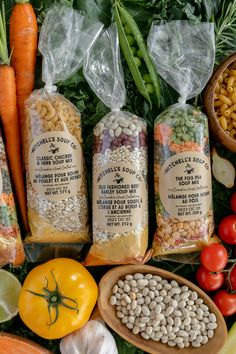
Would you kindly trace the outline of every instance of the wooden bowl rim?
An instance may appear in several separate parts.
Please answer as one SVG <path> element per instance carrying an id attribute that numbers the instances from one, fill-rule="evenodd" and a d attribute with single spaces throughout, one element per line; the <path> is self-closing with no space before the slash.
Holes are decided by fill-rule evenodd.
<path id="1" fill-rule="evenodd" d="M 205 95 L 204 94 L 205 108 L 207 99 L 209 100 L 207 104 L 211 105 L 210 109 L 207 109 L 208 114 L 210 117 L 210 119 L 213 119 L 219 129 L 219 131 L 222 136 L 229 144 L 234 145 L 236 150 L 236 141 L 228 135 L 225 132 L 220 125 L 215 112 L 214 103 L 214 96 L 215 90 L 218 80 L 220 76 L 227 68 L 229 66 L 235 61 L 236 61 L 236 52 L 235 52 L 223 60 L 215 69 L 210 80 L 209 81 L 207 85 Z M 227 147 L 227 143 L 225 146 Z"/>
<path id="2" fill-rule="evenodd" d="M 157 267 L 146 265 L 125 265 L 123 266 L 119 266 L 108 271 L 102 278 L 99 283 L 99 289 L 98 306 L 100 314 L 106 323 L 117 333 L 126 340 L 145 351 L 151 354 L 172 354 L 181 352 L 185 354 L 192 352 L 195 354 L 200 354 L 204 348 L 208 354 L 217 354 L 223 346 L 227 338 L 228 333 L 225 321 L 221 313 L 212 300 L 204 291 L 188 280 L 176 274 Z M 155 274 L 164 277 L 162 278 L 177 280 L 179 284 L 187 285 L 192 290 L 196 291 L 201 298 L 203 298 L 205 304 L 209 305 L 211 312 L 214 312 L 217 318 L 217 323 L 221 325 L 217 327 L 220 332 L 221 339 L 220 344 L 215 335 L 208 343 L 198 348 L 190 347 L 181 349 L 177 347 L 171 347 L 160 342 L 155 342 L 151 340 L 145 340 L 139 335 L 134 335 L 117 317 L 109 316 L 110 312 L 109 309 L 115 308 L 109 303 L 109 299 L 112 294 L 112 289 L 117 280 L 127 274 L 133 274 L 137 272 Z M 209 351 L 209 345 L 213 339 L 220 348 L 214 348 L 214 351 Z M 110 274 L 117 272 L 116 279 L 113 284 L 109 284 Z M 121 329 L 115 327 L 112 318 L 116 318 L 120 325 Z M 154 342 L 158 349 L 154 349 L 147 345 L 149 341 L 153 345 Z M 108 310 L 103 310 L 103 302 L 108 306 Z M 105 300 L 106 294 L 108 295 Z M 122 327 L 125 331 L 124 333 Z"/>

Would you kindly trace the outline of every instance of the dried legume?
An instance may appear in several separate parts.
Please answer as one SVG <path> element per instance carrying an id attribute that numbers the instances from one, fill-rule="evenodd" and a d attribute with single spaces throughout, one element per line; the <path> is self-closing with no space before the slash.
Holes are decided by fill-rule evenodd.
<path id="1" fill-rule="evenodd" d="M 165 296 L 173 296 L 172 291 L 175 287 L 180 289 L 180 297 L 185 293 L 191 298 L 198 311 L 200 310 L 207 309 L 200 320 L 192 316 L 192 306 L 189 305 L 190 310 L 180 307 L 176 301 L 174 308 L 173 305 L 166 307 L 163 301 L 163 296 L 160 303 L 156 297 L 152 302 L 141 306 L 137 304 L 133 315 L 128 308 L 129 302 L 116 300 L 116 288 L 113 287 L 112 291 L 113 293 L 110 298 L 110 303 L 116 307 L 116 317 L 122 318 L 122 322 L 135 334 L 140 334 L 146 340 L 151 339 L 155 341 L 160 341 L 172 347 L 177 346 L 181 348 L 192 346 L 193 347 L 199 347 L 207 343 L 209 339 L 214 336 L 214 331 L 217 327 L 217 322 L 215 314 L 209 312 L 209 308 L 203 303 L 203 299 L 199 298 L 197 293 L 186 286 L 180 287 L 176 281 L 169 281 L 160 277 L 159 280 L 155 280 L 159 286 L 161 291 L 164 290 L 168 294 Z M 128 311 L 128 321 L 124 320 L 124 315 L 120 310 L 120 306 Z M 150 283 L 154 278 L 153 274 L 148 274 L 149 281 L 146 287 L 151 293 Z M 137 282 L 136 286 L 138 291 L 139 299 L 143 299 L 142 288 L 140 289 Z M 130 276 L 137 276 L 129 274 L 129 283 L 134 279 Z M 145 280 L 144 278 L 138 275 L 138 281 Z M 204 319 L 208 321 L 206 328 Z M 120 279 L 116 285 L 119 286 Z"/>
<path id="2" fill-rule="evenodd" d="M 20 229 L 18 223 L 15 204 L 7 162 L 5 149 L 0 130 L 0 267 L 8 263 L 17 266 L 21 265 L 24 261 L 25 258 L 23 246 L 21 238 Z"/>
<path id="3" fill-rule="evenodd" d="M 191 250 L 201 248 L 203 244 L 207 243 L 214 229 L 213 218 L 211 181 L 209 151 L 209 144 L 207 120 L 206 116 L 201 112 L 188 105 L 181 106 L 177 104 L 163 112 L 156 120 L 154 131 L 154 139 L 155 143 L 154 158 L 155 196 L 156 204 L 156 216 L 158 228 L 155 236 L 153 246 L 155 255 L 162 254 L 183 252 L 183 250 Z M 169 184 L 165 183 L 167 178 L 169 178 Z"/>
<path id="4" fill-rule="evenodd" d="M 147 245 L 148 233 L 147 179 L 147 156 L 146 133 L 146 124 L 138 117 L 129 113 L 120 111 L 121 112 L 113 112 L 105 116 L 96 126 L 94 130 L 93 178 L 93 245 L 87 258 L 87 263 L 91 264 L 95 258 L 100 263 L 127 263 L 133 259 L 141 260 L 145 253 Z M 137 274 L 130 281 L 129 286 L 133 292 L 133 287 L 137 286 L 145 292 L 145 287 L 148 283 L 148 279 L 144 279 L 142 274 Z"/>

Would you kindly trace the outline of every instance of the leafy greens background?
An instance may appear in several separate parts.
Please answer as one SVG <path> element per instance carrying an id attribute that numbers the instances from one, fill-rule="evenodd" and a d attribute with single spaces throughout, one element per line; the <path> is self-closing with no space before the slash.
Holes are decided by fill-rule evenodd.
<path id="1" fill-rule="evenodd" d="M 236 9 L 236 1 L 208 0 L 128 0 L 123 2 L 126 7 L 135 18 L 144 37 L 147 36 L 152 21 L 188 19 L 195 22 L 206 21 L 216 21 L 222 14 L 222 7 L 234 3 Z M 91 193 L 92 129 L 96 124 L 109 110 L 93 93 L 86 82 L 80 70 L 66 81 L 59 83 L 58 88 L 59 92 L 65 95 L 82 113 L 82 122 L 85 156 L 88 173 L 88 184 L 89 198 L 91 202 Z M 153 197 L 153 163 L 152 159 L 153 151 L 153 124 L 156 117 L 163 109 L 176 102 L 178 97 L 174 90 L 161 79 L 161 107 L 159 111 L 154 105 L 152 111 L 137 90 L 124 60 L 122 59 L 127 95 L 127 102 L 124 109 L 145 118 L 148 124 L 149 160 L 149 195 Z M 47 8 L 54 3 L 62 3 L 80 10 L 84 15 L 100 21 L 107 27 L 112 21 L 112 0 L 31 0 L 37 15 L 39 29 L 42 24 Z M 60 353 L 59 348 L 59 341 L 50 341 L 42 339 L 25 327 L 18 316 L 0 326 L 1 330 L 24 336 L 37 342 L 56 353 Z M 232 190 L 227 190 L 213 179 L 214 211 L 216 227 L 222 217 L 230 213 L 229 200 Z M 192 280 L 197 265 L 163 261 L 161 262 L 150 262 L 158 266 L 177 273 Z M 142 354 L 143 352 L 125 341 L 114 333 L 120 354 Z M 19 269 L 6 268 L 15 274 L 22 283 L 28 272 L 36 265 L 26 263 Z M 150 196 L 150 243 L 156 227 L 153 200 Z M 219 60 L 231 52 L 236 50 L 236 34 L 232 39 L 230 45 L 217 53 Z M 36 73 L 36 88 L 41 87 L 41 58 L 38 54 Z M 236 166 L 236 155 L 216 145 L 219 153 L 232 161 Z M 99 269 L 91 268 L 91 271 L 98 281 L 108 268 L 100 267 Z M 14 1 L 6 0 L 6 12 L 8 21 Z M 201 95 L 191 102 L 201 107 Z M 227 322 L 229 327 L 235 319 L 231 317 Z M 236 10 L 235 11 L 235 23 L 236 21 Z M 213 138 L 210 143 L 214 144 Z"/>

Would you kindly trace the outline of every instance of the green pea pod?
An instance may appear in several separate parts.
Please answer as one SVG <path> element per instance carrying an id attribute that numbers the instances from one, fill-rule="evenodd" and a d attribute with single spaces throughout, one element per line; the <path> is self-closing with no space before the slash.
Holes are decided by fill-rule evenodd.
<path id="1" fill-rule="evenodd" d="M 117 4 L 117 7 L 120 13 L 120 16 L 122 16 L 126 22 L 128 24 L 134 38 L 138 45 L 140 52 L 142 53 L 143 59 L 145 63 L 149 73 L 152 83 L 154 87 L 155 93 L 157 100 L 157 105 L 159 108 L 160 104 L 160 87 L 159 78 L 156 71 L 152 61 L 147 50 L 146 44 L 140 31 L 135 21 L 128 11 L 123 7 L 119 4 Z"/>
<path id="2" fill-rule="evenodd" d="M 117 3 L 114 7 L 114 15 L 118 31 L 119 39 L 122 50 L 128 65 L 129 69 L 134 80 L 137 88 L 139 91 L 143 96 L 149 103 L 151 106 L 151 100 L 147 90 L 140 72 L 136 63 L 130 46 L 128 41 L 123 27 L 118 9 L 119 4 L 118 6 Z"/>

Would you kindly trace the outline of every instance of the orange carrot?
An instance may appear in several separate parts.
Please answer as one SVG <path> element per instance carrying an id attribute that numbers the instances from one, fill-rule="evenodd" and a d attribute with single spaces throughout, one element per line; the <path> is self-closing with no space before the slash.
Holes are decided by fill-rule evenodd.
<path id="1" fill-rule="evenodd" d="M 20 116 L 21 128 L 23 132 L 24 126 L 24 103 L 33 90 L 34 86 L 35 71 L 37 48 L 37 40 L 38 32 L 36 16 L 33 8 L 29 1 L 30 0 L 16 0 L 16 3 L 13 8 L 10 19 L 10 47 L 12 51 L 11 63 L 15 71 L 16 79 L 16 87 L 18 111 Z"/>
<path id="2" fill-rule="evenodd" d="M 12 180 L 23 222 L 25 228 L 28 230 L 27 213 L 25 188 L 21 158 L 21 142 L 20 129 L 17 108 L 16 92 L 15 75 L 14 70 L 10 65 L 10 60 L 8 54 L 6 35 L 5 13 L 4 4 L 2 1 L 2 10 L 0 13 L 0 56 L 2 64 L 0 66 L 0 115 L 3 127 L 5 138 L 6 151 Z"/>

